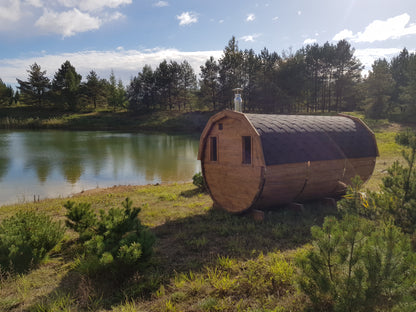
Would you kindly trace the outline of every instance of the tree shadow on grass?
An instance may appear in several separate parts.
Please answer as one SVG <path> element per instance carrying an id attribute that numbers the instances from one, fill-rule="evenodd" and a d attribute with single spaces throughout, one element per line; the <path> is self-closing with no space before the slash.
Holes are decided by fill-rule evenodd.
<path id="1" fill-rule="evenodd" d="M 204 214 L 184 218 L 167 222 L 152 229 L 156 236 L 155 252 L 150 264 L 147 268 L 137 272 L 119 271 L 102 271 L 89 276 L 80 273 L 75 269 L 69 272 L 62 280 L 57 289 L 40 301 L 47 301 L 54 300 L 55 294 L 70 293 L 78 309 L 109 309 L 132 298 L 148 298 L 162 285 L 166 285 L 175 274 L 202 271 L 205 267 L 216 266 L 219 256 L 243 260 L 256 258 L 260 253 L 266 253 L 278 250 L 282 251 L 293 250 L 310 241 L 310 226 L 315 225 L 320 225 L 326 215 L 336 214 L 336 208 L 311 202 L 302 209 L 294 210 L 285 208 L 274 211 L 266 212 L 266 217 L 264 221 L 259 222 L 247 215 L 233 215 L 219 210 L 211 209 Z"/>

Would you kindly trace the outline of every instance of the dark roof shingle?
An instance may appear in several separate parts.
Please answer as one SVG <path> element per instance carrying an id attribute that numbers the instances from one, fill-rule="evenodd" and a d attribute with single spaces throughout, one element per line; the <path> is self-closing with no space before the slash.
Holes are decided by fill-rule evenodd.
<path id="1" fill-rule="evenodd" d="M 349 118 L 341 116 L 311 116 L 289 115 L 245 114 L 248 119 L 257 130 L 261 138 L 266 165 L 275 165 L 289 163 L 338 159 L 368 157 L 374 157 L 378 155 L 377 146 L 372 134 L 364 125 L 359 122 Z"/>

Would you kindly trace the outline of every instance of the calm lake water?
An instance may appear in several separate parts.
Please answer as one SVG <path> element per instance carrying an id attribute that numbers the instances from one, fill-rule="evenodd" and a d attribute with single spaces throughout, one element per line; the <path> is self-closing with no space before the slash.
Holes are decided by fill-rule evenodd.
<path id="1" fill-rule="evenodd" d="M 65 196 L 85 190 L 100 187 L 107 187 L 115 185 L 134 185 L 191 181 L 193 175 L 200 170 L 200 163 L 197 159 L 199 137 L 182 135 L 146 134 L 117 133 L 107 132 L 40 131 L 0 131 L 0 205 L 19 202 L 33 201 L 34 197 L 38 198 Z"/>

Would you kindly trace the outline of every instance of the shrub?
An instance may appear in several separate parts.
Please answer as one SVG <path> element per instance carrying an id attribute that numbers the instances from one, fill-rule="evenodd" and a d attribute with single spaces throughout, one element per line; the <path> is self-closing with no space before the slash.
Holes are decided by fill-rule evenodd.
<path id="1" fill-rule="evenodd" d="M 301 271 L 299 279 L 299 286 L 310 298 L 316 311 L 378 311 L 378 309 L 385 309 L 390 310 L 407 300 L 415 302 L 412 294 L 415 290 L 415 268 L 416 262 L 415 255 L 411 249 L 409 238 L 393 225 L 389 224 L 379 228 L 372 222 L 354 215 L 346 215 L 340 222 L 333 217 L 326 218 L 322 228 L 316 226 L 312 227 L 313 247 L 298 254 L 296 261 Z"/>
<path id="2" fill-rule="evenodd" d="M 4 219 L 0 225 L 0 266 L 4 269 L 9 270 L 13 270 L 17 272 L 23 272 L 29 269 L 31 265 L 36 265 L 46 256 L 48 252 L 56 246 L 61 240 L 64 234 L 65 229 L 60 222 L 53 222 L 50 217 L 42 213 L 30 211 L 20 212 L 7 219 Z"/>
<path id="3" fill-rule="evenodd" d="M 119 268 L 124 264 L 126 269 L 146 264 L 153 252 L 154 236 L 147 228 L 141 224 L 138 215 L 141 209 L 136 207 L 132 207 L 133 203 L 128 197 L 122 204 L 123 209 L 117 208 L 111 208 L 107 213 L 103 210 L 101 210 L 98 217 L 91 209 L 90 205 L 84 203 L 76 204 L 68 201 L 65 205 L 68 211 L 66 215 L 68 219 L 66 224 L 80 234 L 80 240 L 89 258 L 88 261 L 90 266 L 92 262 L 99 266 L 104 266 L 113 265 Z"/>
<path id="4" fill-rule="evenodd" d="M 377 193 L 372 193 L 371 197 L 375 205 L 378 209 L 385 219 L 393 218 L 395 224 L 408 233 L 414 233 L 416 230 L 416 132 L 408 131 L 399 134 L 396 138 L 397 143 L 407 147 L 408 151 L 401 151 L 405 162 L 405 166 L 397 161 L 388 169 L 388 175 L 384 177 L 381 187 L 381 192 Z"/>
<path id="5" fill-rule="evenodd" d="M 68 219 L 64 222 L 68 227 L 79 233 L 81 241 L 86 241 L 90 239 L 94 235 L 93 228 L 97 223 L 97 218 L 89 203 L 80 203 L 76 206 L 74 201 L 69 201 L 63 205 L 68 210 L 67 217 Z"/>
<path id="6" fill-rule="evenodd" d="M 204 178 L 201 172 L 199 172 L 195 174 L 192 179 L 193 179 L 193 184 L 197 187 L 199 191 L 204 192 L 207 190 Z"/>

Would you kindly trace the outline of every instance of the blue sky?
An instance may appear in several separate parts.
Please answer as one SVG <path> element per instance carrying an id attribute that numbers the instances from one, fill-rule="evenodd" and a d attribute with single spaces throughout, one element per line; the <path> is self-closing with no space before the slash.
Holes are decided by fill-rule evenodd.
<path id="1" fill-rule="evenodd" d="M 284 51 L 295 51 L 309 43 L 335 43 L 341 39 L 347 39 L 356 50 L 355 54 L 369 70 L 373 61 L 380 57 L 389 58 L 396 55 L 405 47 L 413 53 L 416 49 L 416 7 L 415 0 L 384 1 L 380 0 L 313 0 L 293 0 L 289 1 L 271 0 L 260 1 L 198 0 L 48 0 L 0 0 L 0 78 L 7 84 L 16 85 L 16 78 L 26 80 L 28 67 L 36 61 L 51 78 L 65 60 L 69 60 L 84 79 L 90 70 L 95 70 L 101 78 L 108 78 L 111 71 L 126 84 L 146 64 L 156 67 L 163 59 L 180 61 L 187 59 L 198 73 L 200 67 L 211 55 L 218 59 L 231 37 L 235 35 L 241 49 L 254 49 L 257 54 L 265 47 L 280 54 Z"/>

